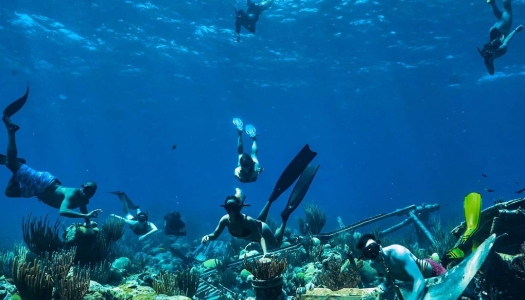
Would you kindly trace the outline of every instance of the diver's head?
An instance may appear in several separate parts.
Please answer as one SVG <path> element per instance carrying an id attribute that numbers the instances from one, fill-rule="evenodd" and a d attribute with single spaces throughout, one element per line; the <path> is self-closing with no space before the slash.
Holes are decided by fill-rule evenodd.
<path id="1" fill-rule="evenodd" d="M 93 181 L 89 181 L 81 185 L 81 189 L 80 190 L 83 196 L 90 198 L 96 193 L 97 188 L 97 184 Z"/>
<path id="2" fill-rule="evenodd" d="M 365 259 L 372 260 L 376 259 L 379 255 L 381 251 L 380 241 L 376 239 L 374 235 L 372 234 L 366 234 L 362 236 L 361 237 L 356 246 L 356 248 L 362 252 L 361 257 L 360 255 L 359 259 Z"/>
<path id="3" fill-rule="evenodd" d="M 241 190 L 237 188 L 236 190 L 236 194 L 234 195 L 227 196 L 224 202 L 224 205 L 220 205 L 225 208 L 228 214 L 239 214 L 241 210 L 244 206 L 251 206 L 248 204 L 244 204 L 245 196 L 242 195 L 242 191 Z"/>
<path id="4" fill-rule="evenodd" d="M 140 223 L 143 223 L 148 221 L 148 216 L 145 212 L 141 212 L 137 214 L 137 218 Z"/>
<path id="5" fill-rule="evenodd" d="M 250 155 L 243 153 L 240 159 L 240 165 L 242 170 L 246 171 L 250 171 L 254 170 L 255 163 Z"/>
<path id="6" fill-rule="evenodd" d="M 173 212 L 171 215 L 173 220 L 180 220 L 181 218 L 181 216 L 179 212 Z"/>

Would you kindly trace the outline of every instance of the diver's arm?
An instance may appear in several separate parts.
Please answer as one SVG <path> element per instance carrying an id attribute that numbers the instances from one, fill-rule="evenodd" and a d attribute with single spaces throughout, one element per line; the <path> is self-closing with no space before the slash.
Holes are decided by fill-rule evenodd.
<path id="1" fill-rule="evenodd" d="M 143 235 L 139 237 L 139 240 L 145 239 L 144 238 L 152 233 L 156 232 L 158 229 L 153 223 L 149 222 L 148 223 L 150 230 L 150 231 Z"/>
<path id="2" fill-rule="evenodd" d="M 202 242 L 206 242 L 209 240 L 213 241 L 214 240 L 215 240 L 220 236 L 227 224 L 228 220 L 228 215 L 224 215 L 226 216 L 223 216 L 219 222 L 219 223 L 214 232 L 203 237 Z"/>
<path id="3" fill-rule="evenodd" d="M 263 257 L 266 256 L 267 252 L 266 240 L 265 239 L 262 235 L 261 233 L 261 237 L 260 241 L 261 247 L 263 251 Z"/>
<path id="4" fill-rule="evenodd" d="M 505 39 L 502 44 L 499 48 L 501 50 L 507 50 L 505 49 L 509 46 L 508 45 L 516 33 L 522 30 L 523 29 L 523 25 L 519 25 L 516 29 L 511 32 Z"/>
<path id="5" fill-rule="evenodd" d="M 413 280 L 412 298 L 408 300 L 423 300 L 425 293 L 425 281 L 423 276 L 421 272 L 409 251 L 401 254 L 397 252 L 392 253 L 392 258 L 399 261 L 404 268 L 406 272 Z"/>
<path id="6" fill-rule="evenodd" d="M 85 218 L 86 220 L 86 224 L 89 225 L 88 211 L 87 210 L 86 206 L 84 206 L 80 207 L 81 213 L 79 213 L 71 209 L 70 208 L 72 200 L 71 201 L 72 196 L 73 196 L 71 192 L 68 192 L 65 196 L 65 197 L 61 204 L 59 211 L 59 215 L 64 216 L 70 218 Z"/>
<path id="7" fill-rule="evenodd" d="M 114 214 L 110 214 L 110 216 L 117 218 L 123 221 L 129 225 L 133 225 L 138 221 L 130 220 L 128 219 Z"/>

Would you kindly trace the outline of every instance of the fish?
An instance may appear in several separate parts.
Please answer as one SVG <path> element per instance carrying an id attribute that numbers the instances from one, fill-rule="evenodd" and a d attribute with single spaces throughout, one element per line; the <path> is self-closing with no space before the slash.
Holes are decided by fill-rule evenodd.
<path id="1" fill-rule="evenodd" d="M 488 177 L 488 175 L 484 173 L 483 172 L 482 177 Z"/>
<path id="2" fill-rule="evenodd" d="M 519 194 L 525 191 L 525 188 L 523 188 L 521 189 L 514 192 L 518 194 Z"/>
<path id="3" fill-rule="evenodd" d="M 172 150 L 174 150 L 178 147 L 177 146 L 175 143 L 172 147 Z"/>
<path id="4" fill-rule="evenodd" d="M 493 189 L 485 189 L 487 192 L 492 193 L 490 192 L 495 192 L 495 190 Z"/>

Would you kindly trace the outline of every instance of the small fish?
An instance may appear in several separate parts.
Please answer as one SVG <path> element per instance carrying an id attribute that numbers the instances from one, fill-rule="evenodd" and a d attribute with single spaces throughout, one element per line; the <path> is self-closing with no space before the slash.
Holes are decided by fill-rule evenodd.
<path id="1" fill-rule="evenodd" d="M 525 188 L 523 188 L 521 189 L 514 192 L 518 194 L 519 194 L 525 191 Z"/>
<path id="2" fill-rule="evenodd" d="M 175 143 L 172 147 L 172 150 L 174 150 L 178 147 L 177 146 Z"/>
<path id="3" fill-rule="evenodd" d="M 490 192 L 495 192 L 495 190 L 493 189 L 485 189 L 487 192 L 492 193 Z"/>
<path id="4" fill-rule="evenodd" d="M 484 173 L 483 172 L 482 177 L 488 177 L 488 175 Z"/>

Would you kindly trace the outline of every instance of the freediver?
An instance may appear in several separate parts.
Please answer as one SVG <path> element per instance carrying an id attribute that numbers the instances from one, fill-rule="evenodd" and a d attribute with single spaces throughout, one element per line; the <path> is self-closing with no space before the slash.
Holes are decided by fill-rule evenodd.
<path id="1" fill-rule="evenodd" d="M 15 134 L 20 128 L 17 124 L 13 123 L 10 118 L 23 107 L 27 100 L 29 91 L 28 85 L 25 95 L 13 102 L 4 109 L 2 119 L 7 129 L 8 137 L 7 156 L 0 155 L 0 164 L 5 164 L 13 174 L 9 181 L 5 191 L 5 195 L 10 198 L 25 198 L 36 197 L 41 201 L 50 206 L 59 209 L 59 215 L 71 218 L 84 218 L 86 223 L 86 227 L 91 227 L 90 218 L 98 218 L 98 214 L 103 210 L 98 209 L 88 212 L 87 205 L 96 192 L 97 188 L 97 184 L 93 181 L 88 181 L 79 188 L 64 187 L 57 178 L 48 172 L 42 172 L 34 170 L 25 164 L 25 160 L 17 157 L 18 153 L 16 143 Z M 73 210 L 79 207 L 80 213 Z"/>
<path id="2" fill-rule="evenodd" d="M 181 236 L 185 236 L 187 235 L 186 226 L 185 222 L 181 220 L 181 214 L 178 212 L 169 212 L 171 213 L 167 213 L 164 217 L 165 222 L 164 223 L 164 231 L 165 235 Z"/>
<path id="3" fill-rule="evenodd" d="M 260 243 L 264 254 L 266 256 L 268 248 L 278 248 L 282 242 L 287 221 L 292 212 L 299 206 L 317 172 L 319 165 L 309 165 L 317 153 L 310 150 L 309 146 L 305 145 L 303 148 L 289 164 L 280 176 L 268 201 L 256 219 L 241 213 L 242 208 L 249 205 L 244 203 L 245 197 L 240 189 L 236 189 L 235 195 L 227 196 L 222 206 L 226 209 L 227 214 L 221 218 L 218 225 L 213 233 L 206 235 L 202 238 L 202 243 L 217 239 L 226 227 L 232 236 L 246 240 Z M 282 221 L 281 225 L 274 234 L 270 228 L 265 222 L 272 203 L 296 181 L 297 182 L 289 198 L 287 205 L 281 214 Z"/>
<path id="4" fill-rule="evenodd" d="M 256 129 L 253 125 L 249 124 L 245 127 L 246 132 L 250 137 L 253 141 L 251 149 L 251 155 L 244 153 L 242 134 L 243 136 L 243 124 L 242 120 L 238 118 L 234 118 L 232 123 L 236 126 L 238 134 L 238 143 L 237 147 L 238 157 L 238 165 L 234 171 L 234 175 L 240 182 L 245 183 L 249 183 L 257 181 L 258 176 L 264 169 L 261 167 L 257 156 L 258 152 L 257 142 L 256 140 L 257 136 Z"/>
<path id="5" fill-rule="evenodd" d="M 419 259 L 404 246 L 397 244 L 382 247 L 380 241 L 372 234 L 363 234 L 355 247 L 362 252 L 360 259 L 371 260 L 370 266 L 376 270 L 380 274 L 384 274 L 387 281 L 387 285 L 393 286 L 395 280 L 404 281 L 409 281 L 413 282 L 412 296 L 411 300 L 421 300 L 425 295 L 425 278 L 435 277 L 440 275 L 446 273 L 446 269 L 439 263 L 431 259 Z"/>
<path id="6" fill-rule="evenodd" d="M 145 238 L 149 235 L 157 231 L 158 229 L 153 223 L 149 222 L 149 217 L 147 213 L 141 211 L 139 206 L 135 205 L 131 200 L 126 194 L 125 192 L 119 191 L 110 192 L 110 193 L 118 196 L 118 197 L 122 203 L 125 217 L 117 216 L 119 215 L 111 214 L 110 216 L 121 219 L 130 226 L 134 234 L 139 236 L 139 242 Z M 129 213 L 129 209 L 133 209 L 136 210 L 136 217 Z"/>
<path id="7" fill-rule="evenodd" d="M 242 9 L 238 10 L 234 7 L 235 12 L 236 16 L 235 29 L 237 40 L 238 43 L 240 40 L 240 36 L 241 26 L 242 26 L 252 33 L 255 33 L 256 29 L 256 24 L 259 19 L 260 14 L 267 9 L 273 4 L 274 0 L 263 0 L 260 4 L 256 4 L 250 0 L 247 0 L 247 10 L 245 13 Z"/>
<path id="8" fill-rule="evenodd" d="M 498 20 L 491 28 L 489 34 L 489 42 L 485 44 L 481 50 L 477 48 L 478 51 L 484 60 L 484 63 L 490 75 L 495 74 L 494 60 L 506 54 L 508 46 L 515 34 L 523 29 L 523 25 L 519 25 L 515 30 L 511 31 L 513 17 L 512 12 L 511 0 L 503 0 L 503 4 L 504 12 L 500 11 L 495 2 L 495 0 L 488 0 L 487 3 L 492 6 L 493 13 Z"/>

